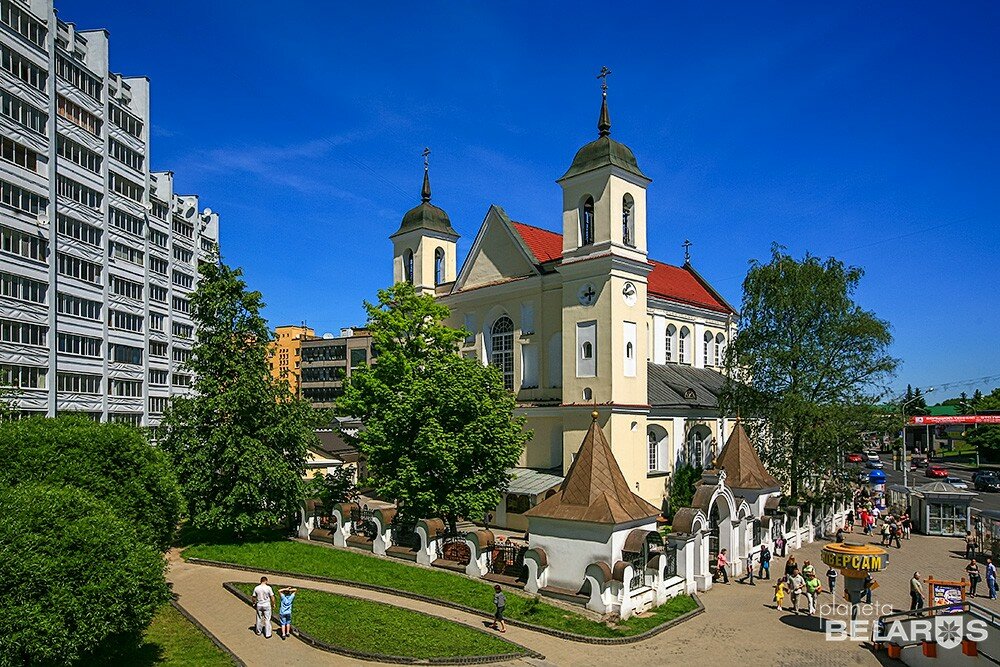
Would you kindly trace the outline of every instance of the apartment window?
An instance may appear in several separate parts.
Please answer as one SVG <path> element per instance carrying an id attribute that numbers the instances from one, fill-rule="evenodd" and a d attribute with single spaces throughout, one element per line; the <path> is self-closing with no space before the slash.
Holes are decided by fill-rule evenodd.
<path id="1" fill-rule="evenodd" d="M 169 211 L 169 207 L 167 204 L 152 198 L 152 214 L 166 223 Z M 114 139 L 111 140 L 114 144 Z"/>
<path id="2" fill-rule="evenodd" d="M 44 304 L 48 285 L 42 282 L 18 275 L 0 272 L 0 296 L 6 297 L 18 300 L 36 303 Z"/>
<path id="3" fill-rule="evenodd" d="M 151 284 L 149 287 L 149 298 L 154 301 L 165 304 L 167 300 L 167 289 L 161 286 Z M 151 261 L 156 258 L 150 257 Z"/>
<path id="4" fill-rule="evenodd" d="M 35 324 L 4 319 L 0 319 L 0 341 L 11 343 L 18 343 L 23 345 L 43 347 L 47 345 L 47 335 L 48 327 Z"/>
<path id="5" fill-rule="evenodd" d="M 57 391 L 62 392 L 89 394 L 101 394 L 101 387 L 102 377 L 98 375 L 78 373 L 60 372 L 57 375 Z"/>
<path id="6" fill-rule="evenodd" d="M 123 164 L 139 172 L 143 172 L 144 158 L 143 154 L 132 149 L 111 137 L 109 145 L 109 154 L 114 158 Z M 159 217 L 165 220 L 165 214 Z"/>
<path id="7" fill-rule="evenodd" d="M 169 373 L 167 370 L 157 369 L 149 369 L 148 380 L 150 385 L 165 385 L 169 384 Z"/>
<path id="8" fill-rule="evenodd" d="M 159 414 L 163 413 L 169 405 L 169 397 L 150 396 L 148 400 L 149 408 L 149 413 Z"/>
<path id="9" fill-rule="evenodd" d="M 47 263 L 48 247 L 47 241 L 38 235 L 25 232 L 5 226 L 0 225 L 0 250 L 32 260 Z"/>
<path id="10" fill-rule="evenodd" d="M 151 228 L 150 227 L 148 236 L 151 243 L 164 249 L 168 248 L 168 235 L 162 231 Z"/>
<path id="11" fill-rule="evenodd" d="M 190 239 L 193 239 L 194 235 L 194 225 L 175 217 L 172 224 L 173 232 Z"/>
<path id="12" fill-rule="evenodd" d="M 68 198 L 76 202 L 93 209 L 99 210 L 103 200 L 103 194 L 100 192 L 75 181 L 63 175 L 57 175 L 57 195 Z"/>
<path id="13" fill-rule="evenodd" d="M 172 329 L 173 335 L 177 337 L 189 339 L 193 337 L 193 332 L 194 328 L 192 325 L 188 325 L 174 322 L 172 325 Z"/>
<path id="14" fill-rule="evenodd" d="M 177 296 L 172 297 L 172 305 L 174 310 L 185 313 L 190 313 L 190 303 L 188 299 Z"/>
<path id="15" fill-rule="evenodd" d="M 138 347 L 120 344 L 109 344 L 108 357 L 110 362 L 134 365 L 142 365 L 143 349 Z"/>
<path id="16" fill-rule="evenodd" d="M 149 267 L 152 272 L 163 275 L 167 275 L 168 265 L 168 261 L 155 255 L 150 255 L 149 262 Z"/>
<path id="17" fill-rule="evenodd" d="M 150 311 L 149 316 L 149 325 L 151 330 L 162 332 L 164 331 L 164 325 L 165 315 L 155 311 Z"/>
<path id="18" fill-rule="evenodd" d="M 45 44 L 46 30 L 41 22 L 19 7 L 11 0 L 3 0 L 0 4 L 0 22 L 11 28 L 32 43 L 39 47 L 44 48 Z"/>
<path id="19" fill-rule="evenodd" d="M 173 361 L 182 364 L 187 363 L 191 359 L 192 353 L 190 349 L 175 347 L 173 350 L 173 356 L 172 354 Z"/>
<path id="20" fill-rule="evenodd" d="M 94 226 L 67 216 L 62 214 L 57 214 L 57 229 L 60 234 L 70 237 L 92 246 L 101 247 L 103 232 L 100 228 Z"/>
<path id="21" fill-rule="evenodd" d="M 190 387 L 192 383 L 192 376 L 187 374 L 174 373 L 172 376 L 172 386 Z"/>
<path id="22" fill-rule="evenodd" d="M 211 253 L 217 251 L 217 246 L 216 242 L 208 238 L 202 237 L 200 240 L 201 249 L 206 252 Z"/>
<path id="23" fill-rule="evenodd" d="M 312 347 L 303 347 L 301 357 L 304 362 L 328 361 L 341 361 L 346 360 L 347 350 L 345 343 L 336 345 L 327 345 Z"/>
<path id="24" fill-rule="evenodd" d="M 3 135 L 0 139 L 0 157 L 14 164 L 33 172 L 37 171 L 37 159 L 38 155 L 34 150 L 20 144 Z"/>
<path id="25" fill-rule="evenodd" d="M 48 117 L 43 111 L 9 93 L 4 90 L 0 90 L 0 112 L 23 126 L 39 134 L 44 136 Z"/>
<path id="26" fill-rule="evenodd" d="M 173 258 L 178 261 L 190 264 L 193 257 L 193 251 L 174 245 L 172 249 L 173 251 Z"/>
<path id="27" fill-rule="evenodd" d="M 141 426 L 142 420 L 142 413 L 108 413 L 108 421 L 112 423 L 123 423 L 135 426 Z"/>
<path id="28" fill-rule="evenodd" d="M 311 367 L 302 369 L 301 378 L 302 382 L 331 382 L 343 380 L 346 374 L 346 368 L 343 366 L 326 366 L 322 367 Z"/>
<path id="29" fill-rule="evenodd" d="M 166 358 L 168 348 L 167 343 L 160 341 L 150 341 L 148 347 L 148 353 L 150 357 Z"/>
<path id="30" fill-rule="evenodd" d="M 57 137 L 57 145 L 58 155 L 94 173 L 100 173 L 103 160 L 99 154 L 80 144 L 59 134 Z"/>
<path id="31" fill-rule="evenodd" d="M 102 122 L 98 117 L 62 96 L 57 96 L 57 114 L 65 119 L 97 137 L 100 137 L 101 133 Z"/>
<path id="32" fill-rule="evenodd" d="M 302 395 L 304 399 L 314 403 L 327 403 L 335 401 L 345 391 L 340 387 L 325 387 L 305 388 L 302 389 Z"/>
<path id="33" fill-rule="evenodd" d="M 353 369 L 361 367 L 367 363 L 367 349 L 363 348 L 350 349 L 350 367 Z"/>
<path id="34" fill-rule="evenodd" d="M 172 281 L 174 285 L 181 287 L 190 289 L 193 285 L 193 276 L 174 269 L 172 276 Z"/>
<path id="35" fill-rule="evenodd" d="M 110 181 L 112 189 L 119 194 L 136 202 L 142 203 L 145 190 L 144 186 L 136 183 L 112 171 L 110 174 Z"/>
<path id="36" fill-rule="evenodd" d="M 85 319 L 99 321 L 101 320 L 102 306 L 101 302 L 93 301 L 88 299 L 59 292 L 57 296 L 57 312 L 61 314 L 69 315 Z"/>
<path id="37" fill-rule="evenodd" d="M 39 91 L 44 92 L 46 88 L 47 72 L 5 45 L 0 42 L 0 67 Z"/>
<path id="38" fill-rule="evenodd" d="M 109 257 L 126 261 L 139 266 L 144 266 L 144 261 L 145 253 L 124 243 L 113 241 L 109 241 Z"/>
<path id="39" fill-rule="evenodd" d="M 63 55 L 57 53 L 56 60 L 56 72 L 58 76 L 64 79 L 81 91 L 98 102 L 102 101 L 103 82 Z"/>
<path id="40" fill-rule="evenodd" d="M 143 297 L 143 291 L 144 285 L 136 281 L 129 280 L 119 276 L 113 275 L 109 275 L 109 286 L 113 294 L 141 301 Z"/>
<path id="41" fill-rule="evenodd" d="M 0 180 L 0 203 L 20 211 L 35 215 L 46 210 L 48 206 L 48 202 L 47 198 L 13 184 Z"/>
<path id="42" fill-rule="evenodd" d="M 70 333 L 61 332 L 57 333 L 58 349 L 59 352 L 65 354 L 86 357 L 97 358 L 101 357 L 102 340 L 98 338 Z"/>
<path id="43" fill-rule="evenodd" d="M 57 251 L 57 270 L 60 275 L 71 277 L 98 285 L 101 283 L 102 269 L 101 265 Z"/>
<path id="44" fill-rule="evenodd" d="M 140 397 L 142 394 L 142 380 L 109 379 L 108 388 L 108 395 L 119 397 Z"/>
<path id="45" fill-rule="evenodd" d="M 139 315 L 109 309 L 108 323 L 110 328 L 121 330 L 136 332 L 141 332 L 143 325 L 143 317 Z"/>
<path id="46" fill-rule="evenodd" d="M 0 385 L 11 387 L 38 389 L 43 389 L 47 386 L 45 382 L 46 378 L 47 369 L 45 368 L 10 364 L 4 364 L 0 366 Z"/>
<path id="47" fill-rule="evenodd" d="M 141 139 L 143 124 L 142 120 L 113 104 L 109 107 L 109 118 L 112 123 L 134 137 Z"/>

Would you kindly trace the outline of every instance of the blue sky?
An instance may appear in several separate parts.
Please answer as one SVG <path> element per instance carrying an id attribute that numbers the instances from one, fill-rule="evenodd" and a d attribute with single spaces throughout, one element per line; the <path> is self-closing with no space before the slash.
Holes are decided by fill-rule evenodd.
<path id="1" fill-rule="evenodd" d="M 323 333 L 363 321 L 361 302 L 391 281 L 391 235 L 404 212 L 419 201 L 422 147 L 431 146 L 434 202 L 447 210 L 459 234 L 462 258 L 491 203 L 501 204 L 514 219 L 556 230 L 560 228 L 561 191 L 555 183 L 581 145 L 596 136 L 600 65 L 612 68 L 609 96 L 614 138 L 629 145 L 653 182 L 649 190 L 650 256 L 679 264 L 684 238 L 691 238 L 693 265 L 736 305 L 749 258 L 766 259 L 772 240 L 786 245 L 793 254 L 833 255 L 866 270 L 857 300 L 892 323 L 901 370 L 896 385 L 927 386 L 1000 374 L 997 262 L 1000 135 L 997 130 L 1000 3 L 863 2 L 825 3 L 421 3 L 379 4 L 288 1 L 133 3 L 120 0 L 61 0 L 59 15 L 83 28 L 109 29 L 113 70 L 152 78 L 152 167 L 174 170 L 181 191 L 202 194 L 202 202 L 222 214 L 222 247 L 226 261 L 242 266 L 252 287 L 264 292 L 272 325 L 305 321 Z M 1000 385 L 999 379 L 939 389 L 938 396 Z"/>

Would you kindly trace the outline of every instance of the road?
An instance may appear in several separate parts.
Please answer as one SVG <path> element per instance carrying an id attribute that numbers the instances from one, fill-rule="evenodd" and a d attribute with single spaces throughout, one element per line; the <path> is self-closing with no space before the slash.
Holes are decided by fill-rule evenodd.
<path id="1" fill-rule="evenodd" d="M 973 501 L 973 509 L 996 510 L 1000 511 L 1000 493 L 982 492 L 977 492 L 977 496 Z M 883 452 L 880 456 L 884 465 L 883 469 L 887 478 L 887 484 L 903 484 L 903 472 L 892 470 L 892 455 Z M 967 483 L 970 491 L 975 491 L 971 478 L 972 471 L 966 469 L 961 465 L 953 465 L 946 463 L 935 463 L 935 465 L 941 465 L 948 470 L 950 476 L 958 477 Z M 929 478 L 925 476 L 925 469 L 910 470 L 907 474 L 909 486 L 919 486 L 939 480 L 938 478 Z"/>

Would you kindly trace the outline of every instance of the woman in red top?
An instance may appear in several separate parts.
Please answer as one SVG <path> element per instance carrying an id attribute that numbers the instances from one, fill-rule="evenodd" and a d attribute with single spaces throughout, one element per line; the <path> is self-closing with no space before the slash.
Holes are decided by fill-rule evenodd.
<path id="1" fill-rule="evenodd" d="M 717 556 L 717 578 L 720 574 L 723 578 L 723 583 L 729 584 L 729 577 L 726 568 L 728 562 L 726 554 L 727 549 L 722 549 Z"/>

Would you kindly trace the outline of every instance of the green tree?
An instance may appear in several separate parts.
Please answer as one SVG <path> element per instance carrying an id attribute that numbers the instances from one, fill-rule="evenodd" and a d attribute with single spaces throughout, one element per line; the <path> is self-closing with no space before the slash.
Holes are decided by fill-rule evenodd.
<path id="1" fill-rule="evenodd" d="M 198 334 L 188 367 L 196 376 L 193 397 L 174 398 L 164 420 L 162 448 L 171 456 L 181 483 L 189 515 L 195 527 L 228 530 L 239 536 L 253 530 L 277 525 L 296 513 L 305 494 L 303 475 L 308 446 L 316 439 L 313 430 L 315 420 L 310 405 L 292 395 L 286 383 L 273 379 L 268 367 L 268 346 L 272 335 L 260 313 L 264 305 L 260 292 L 249 291 L 240 271 L 219 262 L 207 262 L 200 265 L 201 280 L 190 302 Z"/>
<path id="2" fill-rule="evenodd" d="M 411 519 L 439 516 L 447 518 L 453 527 L 458 516 L 479 518 L 496 506 L 509 481 L 508 469 L 516 465 L 530 434 L 524 430 L 524 417 L 514 417 L 515 397 L 505 387 L 496 369 L 457 355 L 457 344 L 467 333 L 444 325 L 450 311 L 430 296 L 417 295 L 407 282 L 378 292 L 379 304 L 365 303 L 377 358 L 375 365 L 352 372 L 350 382 L 338 403 L 339 413 L 359 418 L 365 426 L 353 440 L 366 459 L 370 482 L 378 494 L 396 501 L 402 514 Z"/>
<path id="3" fill-rule="evenodd" d="M 111 506 L 119 518 L 129 521 L 135 528 L 139 537 L 163 551 L 168 549 L 179 518 L 182 503 L 178 484 L 167 457 L 149 442 L 142 430 L 126 424 L 98 423 L 79 415 L 66 415 L 55 418 L 36 417 L 0 424 L 0 487 L 42 482 L 56 486 L 73 486 L 84 490 Z"/>
<path id="4" fill-rule="evenodd" d="M 977 448 L 983 457 L 992 461 L 1000 460 L 1000 425 L 987 425 L 982 424 L 966 429 L 966 441 Z M 989 395 L 983 396 L 980 390 L 975 390 L 979 397 L 975 402 L 975 408 L 977 412 L 1000 412 L 1000 388 L 995 388 Z"/>
<path id="5" fill-rule="evenodd" d="M 773 475 L 788 484 L 792 496 L 798 498 L 821 491 L 829 492 L 831 485 L 843 480 L 844 453 L 862 445 L 861 433 L 877 429 L 874 402 L 899 363 L 886 352 L 892 339 L 888 323 L 859 307 L 852 299 L 864 272 L 832 258 L 822 261 L 808 254 L 798 261 L 775 244 L 768 264 L 753 261 L 743 284 L 744 295 L 738 333 L 727 350 L 727 377 L 721 403 L 726 412 L 751 418 L 744 423 L 762 447 L 761 457 Z"/>
<path id="6" fill-rule="evenodd" d="M 358 494 L 352 469 L 345 467 L 341 467 L 328 474 L 318 474 L 309 480 L 306 492 L 307 497 L 315 498 L 321 501 L 328 514 L 335 504 L 356 500 Z"/>
<path id="7" fill-rule="evenodd" d="M 68 486 L 22 484 L 0 492 L 0 581 L 4 582 L 4 626 L 0 636 L 0 665 L 21 666 L 29 664 L 70 665 L 120 635 L 138 634 L 148 625 L 158 607 L 169 600 L 170 594 L 164 578 L 166 561 L 156 548 L 139 538 L 129 523 L 115 516 L 113 509 L 83 490 Z"/>
<path id="8" fill-rule="evenodd" d="M 669 496 L 669 507 L 671 515 L 675 513 L 681 508 L 690 506 L 695 492 L 695 485 L 701 478 L 703 470 L 700 466 L 695 466 L 687 462 L 683 462 L 675 468 L 671 480 Z"/>

